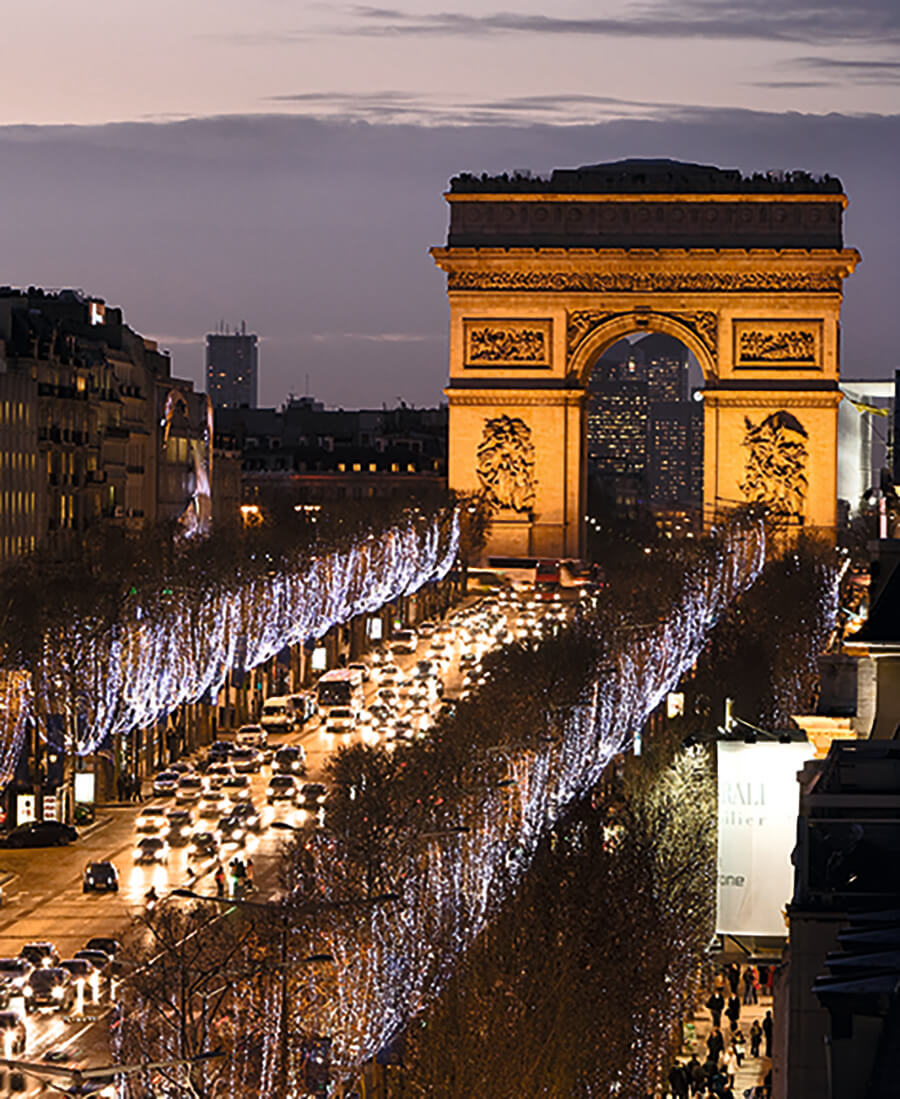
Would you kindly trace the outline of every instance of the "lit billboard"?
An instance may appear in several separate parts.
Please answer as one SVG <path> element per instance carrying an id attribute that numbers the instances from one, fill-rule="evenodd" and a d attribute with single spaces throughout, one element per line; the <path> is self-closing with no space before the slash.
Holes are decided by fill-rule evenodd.
<path id="1" fill-rule="evenodd" d="M 782 911 L 793 895 L 793 868 L 790 857 L 796 840 L 799 792 L 796 774 L 814 754 L 809 743 L 741 742 L 719 742 L 718 747 L 718 859 L 717 932 L 739 935 L 783 936 L 787 933 Z"/>

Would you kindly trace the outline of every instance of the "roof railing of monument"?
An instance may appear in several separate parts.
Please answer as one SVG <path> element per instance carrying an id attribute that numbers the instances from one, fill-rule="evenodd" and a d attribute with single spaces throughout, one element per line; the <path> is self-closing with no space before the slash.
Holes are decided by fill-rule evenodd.
<path id="1" fill-rule="evenodd" d="M 651 162 L 647 168 L 606 165 L 554 170 L 548 180 L 526 173 L 505 173 L 498 175 L 462 173 L 450 179 L 450 194 L 484 193 L 559 194 L 573 193 L 600 194 L 843 194 L 841 180 L 830 175 L 816 176 L 804 171 L 755 173 L 744 177 L 739 171 L 697 166 Z"/>

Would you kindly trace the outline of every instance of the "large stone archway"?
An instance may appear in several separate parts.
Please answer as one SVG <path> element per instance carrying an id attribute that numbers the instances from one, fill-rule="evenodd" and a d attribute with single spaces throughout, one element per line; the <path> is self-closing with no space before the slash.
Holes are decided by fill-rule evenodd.
<path id="1" fill-rule="evenodd" d="M 489 555 L 575 557 L 582 552 L 585 490 L 585 389 L 592 365 L 605 348 L 626 334 L 649 329 L 675 336 L 694 352 L 703 370 L 705 411 L 704 510 L 708 520 L 723 509 L 753 500 L 766 500 L 791 523 L 833 531 L 836 520 L 839 324 L 843 280 L 860 260 L 857 251 L 843 247 L 841 222 L 846 200 L 838 181 L 797 174 L 775 179 L 663 161 L 641 161 L 554 172 L 550 180 L 457 177 L 446 197 L 451 209 L 448 244 L 430 253 L 447 275 L 450 306 L 449 483 L 455 490 L 487 493 L 494 510 Z"/>

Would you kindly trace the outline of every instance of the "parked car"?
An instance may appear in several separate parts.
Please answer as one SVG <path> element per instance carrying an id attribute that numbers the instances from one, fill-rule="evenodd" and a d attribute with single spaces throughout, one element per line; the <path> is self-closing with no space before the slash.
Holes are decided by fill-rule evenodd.
<path id="1" fill-rule="evenodd" d="M 32 848 L 52 846 L 61 846 L 73 842 L 79 837 L 75 828 L 60 821 L 46 820 L 26 823 L 15 828 L 0 840 L 0 846 L 7 848 Z"/>
<path id="2" fill-rule="evenodd" d="M 306 752 L 302 745 L 288 745 L 278 749 L 274 755 L 273 769 L 275 773 L 298 774 L 304 774 L 306 770 Z"/>
<path id="3" fill-rule="evenodd" d="M 104 860 L 89 863 L 84 870 L 83 879 L 83 892 L 100 891 L 110 891 L 117 892 L 119 887 L 119 878 L 117 869 L 112 862 Z"/>
<path id="4" fill-rule="evenodd" d="M 19 957 L 25 959 L 35 968 L 49 968 L 58 964 L 59 956 L 55 946 L 50 941 L 32 941 L 24 945 L 19 953 Z"/>
<path id="5" fill-rule="evenodd" d="M 283 774 L 273 774 L 267 788 L 267 801 L 270 805 L 279 800 L 288 800 L 295 803 L 298 789 L 297 781 L 293 775 Z"/>
<path id="6" fill-rule="evenodd" d="M 181 776 L 177 771 L 168 769 L 157 774 L 154 779 L 152 790 L 154 796 L 159 797 L 174 796 L 178 783 Z"/>
<path id="7" fill-rule="evenodd" d="M 14 1056 L 24 1054 L 26 1047 L 26 1030 L 25 1023 L 21 1015 L 14 1011 L 4 1010 L 0 1012 L 0 1049 L 6 1055 L 10 1054 Z"/>
<path id="8" fill-rule="evenodd" d="M 134 864 L 153 863 L 167 864 L 169 855 L 169 846 L 166 840 L 161 836 L 145 836 L 138 841 L 133 853 Z"/>

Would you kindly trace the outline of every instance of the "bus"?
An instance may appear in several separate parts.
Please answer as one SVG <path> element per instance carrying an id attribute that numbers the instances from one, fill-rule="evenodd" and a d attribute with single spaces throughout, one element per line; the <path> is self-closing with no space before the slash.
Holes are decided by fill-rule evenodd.
<path id="1" fill-rule="evenodd" d="M 362 693 L 358 675 L 346 669 L 337 669 L 325 673 L 318 681 L 316 688 L 316 698 L 319 712 L 324 714 L 332 707 L 350 707 L 355 710 L 360 708 Z"/>

